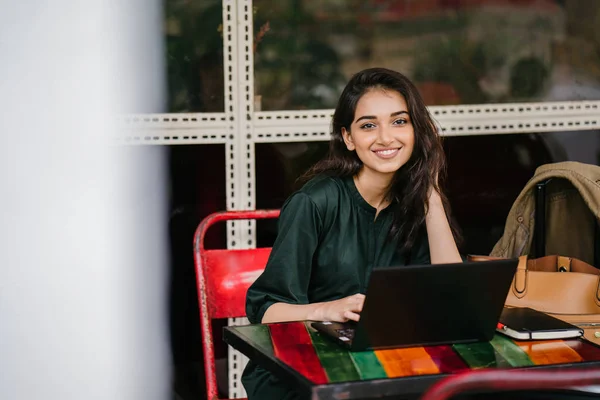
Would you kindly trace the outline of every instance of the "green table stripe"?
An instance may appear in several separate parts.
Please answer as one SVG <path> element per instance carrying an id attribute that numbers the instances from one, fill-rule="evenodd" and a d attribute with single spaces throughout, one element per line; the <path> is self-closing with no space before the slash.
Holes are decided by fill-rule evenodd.
<path id="1" fill-rule="evenodd" d="M 494 349 L 504 357 L 511 366 L 516 367 L 531 366 L 535 365 L 524 351 L 510 340 L 502 335 L 495 335 L 491 342 L 490 342 Z"/>
<path id="2" fill-rule="evenodd" d="M 474 369 L 496 367 L 503 368 L 507 368 L 511 366 L 503 356 L 496 352 L 493 346 L 488 342 L 475 342 L 477 343 L 459 344 L 453 345 L 454 350 L 458 353 L 469 366 Z"/>
<path id="3" fill-rule="evenodd" d="M 310 334 L 312 342 L 322 366 L 324 368 L 330 383 L 339 382 L 360 380 L 361 378 L 348 351 L 329 340 L 323 337 L 317 332 L 307 326 L 307 329 Z"/>
<path id="4" fill-rule="evenodd" d="M 247 337 L 249 338 L 252 343 L 259 347 L 261 352 L 270 357 L 274 357 L 274 351 L 270 333 L 269 326 L 265 324 L 259 324 L 253 325 L 243 326 L 236 328 Z"/>
<path id="5" fill-rule="evenodd" d="M 370 351 L 365 351 L 361 352 L 349 352 L 352 359 L 360 375 L 361 379 L 365 380 L 374 379 L 387 378 L 387 375 L 385 371 L 374 352 Z"/>

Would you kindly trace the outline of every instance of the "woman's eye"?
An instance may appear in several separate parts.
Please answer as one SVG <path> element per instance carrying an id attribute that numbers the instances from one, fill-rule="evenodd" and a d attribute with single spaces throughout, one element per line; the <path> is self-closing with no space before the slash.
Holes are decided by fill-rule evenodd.
<path id="1" fill-rule="evenodd" d="M 370 129 L 376 126 L 372 123 L 366 123 L 360 126 L 361 129 Z"/>
<path id="2" fill-rule="evenodd" d="M 409 122 L 405 119 L 398 119 L 393 122 L 394 125 L 404 125 L 408 123 Z"/>

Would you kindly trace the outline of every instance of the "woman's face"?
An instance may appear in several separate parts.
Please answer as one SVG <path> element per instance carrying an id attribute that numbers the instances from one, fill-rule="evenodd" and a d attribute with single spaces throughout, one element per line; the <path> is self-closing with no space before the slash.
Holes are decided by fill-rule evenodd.
<path id="1" fill-rule="evenodd" d="M 356 151 L 365 168 L 378 174 L 391 175 L 407 163 L 411 156 L 414 146 L 414 131 L 408 108 L 404 97 L 394 90 L 374 89 L 366 92 L 358 101 L 353 121 L 349 132 L 342 128 L 342 134 L 348 150 Z"/>

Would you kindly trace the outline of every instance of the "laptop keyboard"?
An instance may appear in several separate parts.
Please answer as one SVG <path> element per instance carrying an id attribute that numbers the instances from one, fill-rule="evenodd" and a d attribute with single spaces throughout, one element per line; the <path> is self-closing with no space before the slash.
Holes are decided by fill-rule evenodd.
<path id="1" fill-rule="evenodd" d="M 356 331 L 352 328 L 346 328 L 342 329 L 337 329 L 336 331 L 339 335 L 340 337 L 344 337 L 349 339 L 352 340 L 354 336 L 355 332 Z"/>

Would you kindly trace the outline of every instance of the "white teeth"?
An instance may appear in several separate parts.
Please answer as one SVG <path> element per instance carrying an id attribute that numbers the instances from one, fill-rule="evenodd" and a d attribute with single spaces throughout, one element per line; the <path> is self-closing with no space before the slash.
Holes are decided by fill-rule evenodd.
<path id="1" fill-rule="evenodd" d="M 387 150 L 375 151 L 379 154 L 384 155 L 390 155 L 396 152 L 399 149 L 389 149 L 391 150 Z"/>

